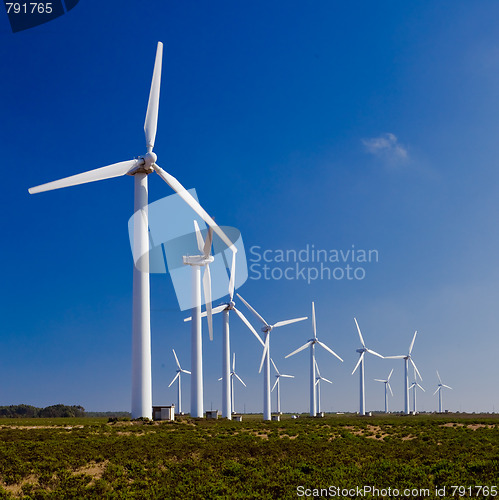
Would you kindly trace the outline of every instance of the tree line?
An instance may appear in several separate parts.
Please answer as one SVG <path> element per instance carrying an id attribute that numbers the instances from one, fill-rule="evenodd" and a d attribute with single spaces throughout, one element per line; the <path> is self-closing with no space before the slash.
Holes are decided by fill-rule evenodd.
<path id="1" fill-rule="evenodd" d="M 39 408 L 31 405 L 19 404 L 21 405 L 0 406 L 0 418 L 45 418 L 68 417 L 81 417 L 85 416 L 85 409 L 79 405 L 75 405 L 69 406 L 61 404 L 52 405 L 44 408 Z"/>

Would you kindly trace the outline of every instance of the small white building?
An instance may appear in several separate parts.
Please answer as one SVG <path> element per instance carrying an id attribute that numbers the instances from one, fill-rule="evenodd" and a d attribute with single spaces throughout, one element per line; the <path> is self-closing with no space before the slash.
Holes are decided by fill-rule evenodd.
<path id="1" fill-rule="evenodd" d="M 158 405 L 152 407 L 153 420 L 163 420 L 174 421 L 175 417 L 175 405 Z"/>
<path id="2" fill-rule="evenodd" d="M 232 414 L 232 420 L 235 421 L 241 422 L 243 420 L 242 415 L 243 414 Z"/>
<path id="3" fill-rule="evenodd" d="M 273 414 L 275 415 L 271 415 L 271 420 L 274 421 L 280 421 L 281 419 L 281 415 L 279 414 Z"/>
<path id="4" fill-rule="evenodd" d="M 324 416 L 324 412 L 317 412 L 316 415 L 316 417 L 323 418 Z"/>
<path id="5" fill-rule="evenodd" d="M 207 410 L 206 413 L 206 418 L 209 419 L 218 419 L 219 413 L 219 411 L 217 410 Z"/>

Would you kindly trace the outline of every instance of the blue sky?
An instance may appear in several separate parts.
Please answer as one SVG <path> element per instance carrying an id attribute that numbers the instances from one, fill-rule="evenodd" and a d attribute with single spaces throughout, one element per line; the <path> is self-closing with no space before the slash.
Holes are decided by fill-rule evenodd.
<path id="1" fill-rule="evenodd" d="M 377 249 L 380 261 L 366 265 L 364 280 L 256 280 L 254 274 L 238 291 L 270 322 L 311 314 L 311 301 L 315 299 L 319 337 L 346 360 L 342 365 L 323 351 L 317 355 L 322 374 L 335 383 L 322 389 L 323 409 L 333 412 L 358 409 L 358 377 L 350 375 L 357 359 L 358 339 L 353 319 L 356 315 L 368 346 L 384 354 L 404 354 L 416 328 L 419 332 L 413 353 L 427 392 L 418 397 L 419 410 L 437 409 L 435 369 L 454 390 L 444 393 L 444 407 L 459 411 L 499 410 L 496 382 L 499 378 L 497 321 L 499 240 L 494 222 L 498 210 L 499 96 L 499 38 L 496 25 L 498 2 L 343 2 L 319 0 L 312 2 L 104 2 L 82 0 L 71 12 L 45 25 L 12 35 L 5 13 L 0 16 L 1 65 L 0 136 L 3 168 L 2 261 L 0 360 L 0 404 L 81 404 L 89 410 L 126 410 L 130 409 L 132 260 L 126 224 L 133 211 L 133 181 L 126 177 L 30 196 L 26 188 L 146 153 L 143 126 L 157 40 L 165 45 L 156 151 L 160 165 L 197 193 L 201 204 L 222 224 L 239 228 L 249 257 L 249 248 L 297 250 L 312 246 L 325 250 Z M 153 393 L 154 403 L 171 403 L 177 394 L 166 387 L 176 372 L 171 348 L 175 348 L 185 369 L 190 367 L 190 331 L 183 321 L 169 276 L 151 276 Z M 311 337 L 310 321 L 273 331 L 271 353 L 281 371 L 297 376 L 282 383 L 282 406 L 287 412 L 308 410 L 308 357 L 305 352 L 285 361 L 283 357 Z M 231 327 L 238 372 L 249 387 L 237 388 L 236 405 L 252 412 L 262 410 L 262 378 L 257 372 L 262 348 L 236 317 Z M 392 409 L 403 408 L 402 362 L 368 358 L 366 365 L 367 409 L 383 408 L 383 387 L 371 379 L 385 378 L 394 366 Z M 214 343 L 205 342 L 205 407 L 221 407 L 221 321 L 216 318 Z M 159 178 L 150 176 L 150 202 L 173 193 Z M 189 401 L 186 378 L 184 400 Z"/>

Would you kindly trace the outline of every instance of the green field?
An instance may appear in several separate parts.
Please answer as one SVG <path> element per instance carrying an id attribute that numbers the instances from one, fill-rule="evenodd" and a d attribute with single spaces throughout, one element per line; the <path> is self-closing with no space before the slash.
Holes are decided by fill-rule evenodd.
<path id="1" fill-rule="evenodd" d="M 431 498 L 474 498 L 495 498 L 486 491 L 479 491 L 475 486 L 499 487 L 499 417 L 474 415 L 357 417 L 353 416 L 332 416 L 321 419 L 300 418 L 295 420 L 286 417 L 280 422 L 261 422 L 261 416 L 244 416 L 244 422 L 195 420 L 185 417 L 174 422 L 109 422 L 100 418 L 0 419 L 0 498 L 97 498 L 217 499 L 258 498 L 276 499 L 285 498 L 313 498 L 311 490 L 321 488 L 355 489 L 369 486 L 400 491 L 400 498 L 424 498 L 426 494 L 402 496 L 403 489 L 429 489 Z M 374 495 L 354 495 L 349 498 L 382 498 L 381 493 Z M 446 486 L 446 495 L 435 497 L 435 489 Z M 326 490 L 322 491 L 322 498 L 345 498 L 337 489 L 337 496 L 326 496 Z M 474 487 L 470 489 L 452 491 L 452 486 Z"/>

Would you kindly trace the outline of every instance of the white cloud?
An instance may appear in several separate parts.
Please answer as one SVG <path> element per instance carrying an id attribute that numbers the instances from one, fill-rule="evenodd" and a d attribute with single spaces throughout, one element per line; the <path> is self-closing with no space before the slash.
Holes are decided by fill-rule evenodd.
<path id="1" fill-rule="evenodd" d="M 406 148 L 398 142 L 397 137 L 391 133 L 386 133 L 378 137 L 363 139 L 361 140 L 367 152 L 374 155 L 391 164 L 399 164 L 408 160 L 408 153 Z"/>

